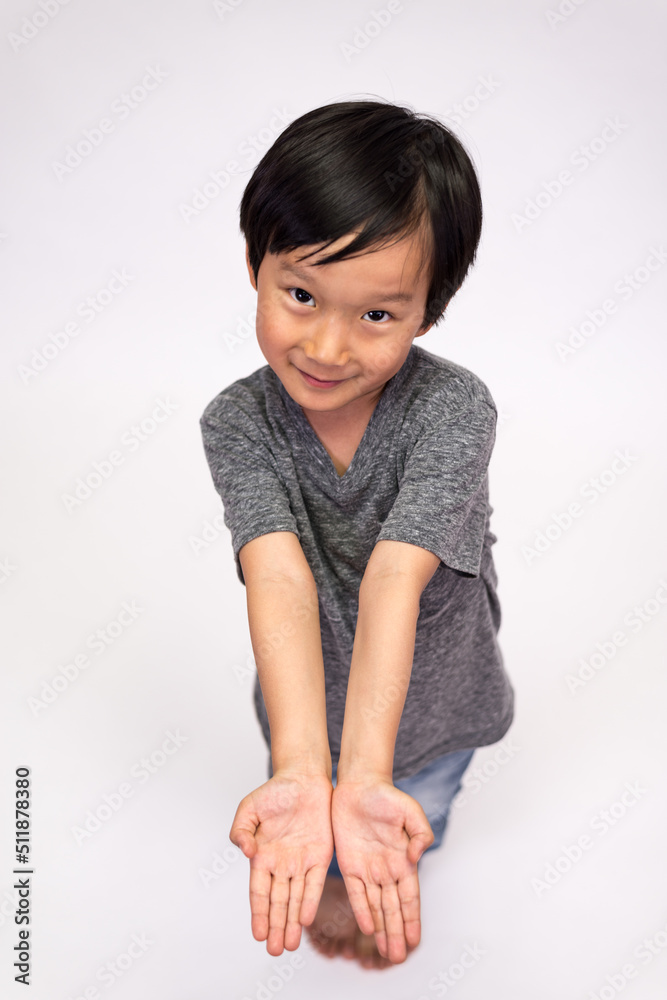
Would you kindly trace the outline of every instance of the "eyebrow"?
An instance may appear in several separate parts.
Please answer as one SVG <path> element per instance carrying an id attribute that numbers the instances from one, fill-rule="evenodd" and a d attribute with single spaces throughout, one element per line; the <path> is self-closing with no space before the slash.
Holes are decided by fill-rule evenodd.
<path id="1" fill-rule="evenodd" d="M 370 300 L 375 300 L 387 302 L 409 302 L 413 301 L 413 295 L 408 292 L 378 292 L 374 293 L 369 293 L 367 297 Z M 296 266 L 284 263 L 279 263 L 279 270 L 284 273 L 289 273 L 306 283 L 310 282 L 311 276 L 304 270 Z"/>

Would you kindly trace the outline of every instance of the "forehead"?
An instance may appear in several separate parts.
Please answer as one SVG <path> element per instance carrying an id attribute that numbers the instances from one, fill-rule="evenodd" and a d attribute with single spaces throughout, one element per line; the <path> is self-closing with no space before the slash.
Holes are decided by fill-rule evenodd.
<path id="1" fill-rule="evenodd" d="M 359 295 L 381 298 L 384 302 L 411 303 L 426 294 L 427 270 L 423 265 L 421 244 L 415 240 L 405 238 L 391 245 L 370 251 L 366 250 L 357 255 L 332 263 L 318 265 L 316 261 L 337 249 L 336 243 L 320 254 L 314 252 L 311 261 L 300 259 L 309 252 L 307 247 L 273 256 L 275 267 L 280 277 L 288 280 L 294 278 L 314 288 L 341 287 L 352 300 Z"/>

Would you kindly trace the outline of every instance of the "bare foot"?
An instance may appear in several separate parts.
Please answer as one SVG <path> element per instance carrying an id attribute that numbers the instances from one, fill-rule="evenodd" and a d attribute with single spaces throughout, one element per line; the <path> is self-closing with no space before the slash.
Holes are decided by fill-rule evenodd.
<path id="1" fill-rule="evenodd" d="M 340 955 L 345 958 L 358 960 L 364 968 L 385 968 L 394 964 L 379 954 L 374 935 L 366 935 L 360 931 L 349 900 L 343 879 L 328 875 L 326 879 L 316 917 L 312 924 L 305 928 L 311 941 L 321 954 L 331 958 Z M 408 954 L 414 949 L 408 947 Z"/>

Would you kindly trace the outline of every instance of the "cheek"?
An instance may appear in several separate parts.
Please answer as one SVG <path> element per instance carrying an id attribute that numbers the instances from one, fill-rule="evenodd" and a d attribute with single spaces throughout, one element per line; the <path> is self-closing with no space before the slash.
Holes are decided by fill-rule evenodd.
<path id="1" fill-rule="evenodd" d="M 256 317 L 256 336 L 260 346 L 265 347 L 270 351 L 279 351 L 290 346 L 294 339 L 293 330 L 290 335 L 290 326 L 287 318 L 278 311 L 265 306 L 262 310 L 258 309 Z"/>
<path id="2" fill-rule="evenodd" d="M 269 303 L 265 300 L 260 299 L 257 304 L 256 317 L 256 330 L 259 331 L 270 327 L 272 320 L 272 311 Z"/>
<path id="3" fill-rule="evenodd" d="M 375 377 L 389 378 L 399 370 L 406 354 L 405 346 L 399 341 L 385 341 L 377 344 L 373 350 L 367 354 L 368 371 Z"/>

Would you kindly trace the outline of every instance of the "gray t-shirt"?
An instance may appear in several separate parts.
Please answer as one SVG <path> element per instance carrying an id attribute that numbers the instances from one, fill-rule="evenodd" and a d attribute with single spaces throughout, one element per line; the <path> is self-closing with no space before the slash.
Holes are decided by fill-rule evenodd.
<path id="1" fill-rule="evenodd" d="M 239 580 L 245 585 L 238 554 L 243 545 L 257 536 L 279 530 L 293 531 L 298 537 L 317 585 L 325 676 L 327 717 L 332 763 L 338 762 L 349 671 L 355 634 L 360 583 L 376 541 L 390 539 L 416 544 L 440 556 L 441 562 L 421 595 L 411 678 L 396 738 L 393 775 L 394 781 L 413 774 L 444 753 L 496 743 L 506 734 L 514 718 L 514 694 L 497 640 L 501 617 L 491 545 L 498 539 L 489 529 L 488 467 L 495 440 L 497 410 L 486 384 L 469 370 L 413 344 L 401 369 L 386 384 L 350 465 L 342 478 L 302 411 L 268 364 L 225 388 L 207 405 L 200 422 L 205 453 L 216 489 L 222 498 Z M 270 750 L 270 729 L 258 677 L 253 691 L 256 712 Z"/>

